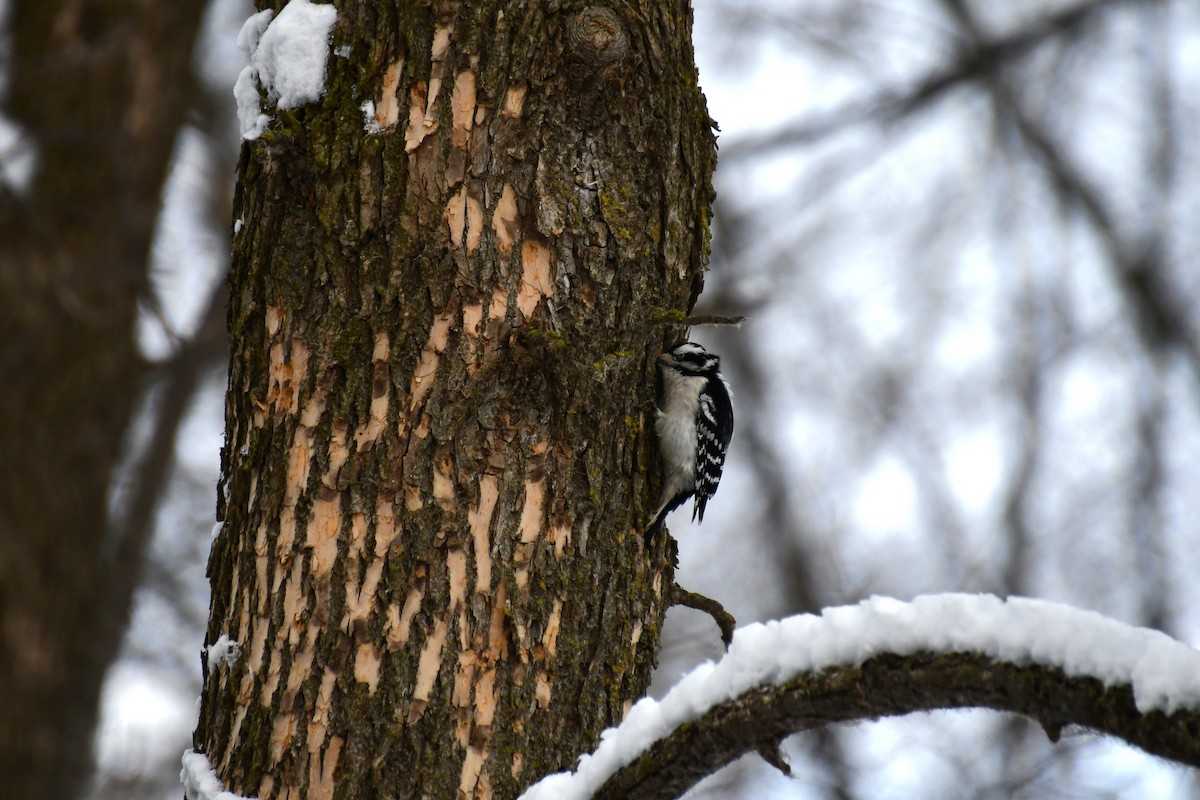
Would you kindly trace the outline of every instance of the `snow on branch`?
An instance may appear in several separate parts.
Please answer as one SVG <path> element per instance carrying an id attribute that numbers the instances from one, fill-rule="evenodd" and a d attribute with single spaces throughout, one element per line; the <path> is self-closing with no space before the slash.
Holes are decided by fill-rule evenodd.
<path id="1" fill-rule="evenodd" d="M 1089 611 L 1027 598 L 948 594 L 916 598 L 911 604 L 877 596 L 859 604 L 742 628 L 722 661 L 702 664 L 686 676 L 659 702 L 645 698 L 636 704 L 619 727 L 603 732 L 598 750 L 581 758 L 577 771 L 548 776 L 525 792 L 524 800 L 603 798 L 674 798 L 708 774 L 751 750 L 768 750 L 788 734 L 837 722 L 869 719 L 938 708 L 983 707 L 1022 713 L 1040 721 L 1053 740 L 1068 723 L 1114 735 L 1151 753 L 1200 767 L 1200 652 L 1155 631 L 1132 627 Z"/>

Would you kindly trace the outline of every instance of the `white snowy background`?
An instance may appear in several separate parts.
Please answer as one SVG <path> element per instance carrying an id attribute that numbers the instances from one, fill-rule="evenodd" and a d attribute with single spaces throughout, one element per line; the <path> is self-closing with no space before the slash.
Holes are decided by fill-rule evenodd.
<path id="1" fill-rule="evenodd" d="M 749 315 L 742 328 L 696 334 L 725 357 L 739 416 L 728 473 L 700 529 L 675 516 L 683 585 L 721 600 L 743 625 L 887 595 L 905 600 L 930 592 L 1021 594 L 1063 602 L 1200 644 L 1200 531 L 1200 424 L 1196 353 L 1179 346 L 1150 347 L 1139 330 L 1122 272 L 1153 242 L 1156 267 L 1189 330 L 1194 330 L 1200 167 L 1200 7 L 1186 2 L 1112 3 L 1067 44 L 1052 37 L 1000 71 L 1003 93 L 978 80 L 961 81 L 912 113 L 880 118 L 860 113 L 899 100 L 930 76 L 951 69 L 966 43 L 951 0 L 696 0 L 696 45 L 702 85 L 721 131 L 714 255 L 701 310 Z M 1052 746 L 1036 726 L 989 712 L 941 712 L 790 739 L 791 780 L 749 756 L 693 790 L 692 797 L 821 798 L 1195 797 L 1200 787 L 1192 772 L 1086 735 Z M 208 592 L 204 572 L 212 527 L 225 379 L 217 367 L 203 381 L 178 440 L 178 458 L 123 652 L 108 678 L 95 745 L 101 767 L 92 798 L 178 798 L 179 761 L 194 724 Z M 178 140 L 155 247 L 155 280 L 168 325 L 148 314 L 140 334 L 145 353 L 161 359 L 193 331 L 227 264 L 232 166 L 239 140 L 232 88 L 246 61 L 235 37 L 253 10 L 248 0 L 212 0 L 195 64 L 209 92 L 226 100 L 223 118 L 190 128 Z M 660 699 L 684 672 L 723 653 L 714 625 L 696 611 L 672 610 L 653 694 Z M 1000 39 L 1071 3 L 1018 0 L 1011 3 L 967 3 L 983 36 Z M 1102 227 L 1054 182 L 1029 130 L 1048 138 L 1100 200 Z M 19 177 L 31 164 L 11 126 L 0 120 L 0 171 Z"/>

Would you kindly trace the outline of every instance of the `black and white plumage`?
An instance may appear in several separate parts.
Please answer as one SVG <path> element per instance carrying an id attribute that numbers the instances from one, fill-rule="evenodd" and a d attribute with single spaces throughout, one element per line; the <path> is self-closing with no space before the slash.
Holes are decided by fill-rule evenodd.
<path id="1" fill-rule="evenodd" d="M 720 359 L 697 343 L 685 342 L 659 356 L 657 360 L 659 389 L 655 425 L 664 472 L 659 505 L 645 531 L 647 539 L 668 513 L 690 498 L 694 497 L 693 519 L 702 521 L 706 505 L 718 487 L 733 429 L 733 413 L 730 389 L 720 371 Z"/>

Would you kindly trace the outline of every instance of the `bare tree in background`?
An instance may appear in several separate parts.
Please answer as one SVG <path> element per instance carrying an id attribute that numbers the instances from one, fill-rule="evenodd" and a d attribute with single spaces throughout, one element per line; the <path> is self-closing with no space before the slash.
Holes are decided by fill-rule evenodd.
<path id="1" fill-rule="evenodd" d="M 1196 635 L 1195 538 L 1198 417 L 1194 222 L 1200 166 L 1189 132 L 1200 126 L 1196 69 L 1180 55 L 1200 25 L 1195 8 L 1180 2 L 989 3 L 942 0 L 930 2 L 701 4 L 699 37 L 717 32 L 707 47 L 743 67 L 795 114 L 768 131 L 725 135 L 721 143 L 710 309 L 753 315 L 745 330 L 711 333 L 738 390 L 740 463 L 750 470 L 762 511 L 746 549 L 780 577 L 754 613 L 766 617 L 853 600 L 875 592 L 904 597 L 927 591 L 970 590 L 1052 597 L 1183 636 Z M 1094 762 L 1087 740 L 1053 748 L 1036 726 L 978 717 L 903 723 L 925 746 L 930 779 L 919 790 L 923 797 L 1065 796 L 1125 781 Z M 869 729 L 798 741 L 794 759 L 812 797 L 870 797 L 901 753 Z M 754 71 L 758 52 L 789 52 L 814 83 L 773 84 L 770 71 Z M 712 784 L 714 796 L 744 791 L 761 771 L 746 771 Z M 983 745 L 961 748 L 963 726 Z M 716 109 L 725 130 L 739 127 Z"/>
<path id="2" fill-rule="evenodd" d="M 37 163 L 28 186 L 0 186 L 0 398 L 0 444 L 5 474 L 0 502 L 0 643 L 0 768 L 7 793 L 24 798 L 76 797 L 88 775 L 101 680 L 121 640 L 149 526 L 154 486 L 137 486 L 126 512 L 109 524 L 107 501 L 122 439 L 149 369 L 133 339 L 139 301 L 146 301 L 150 244 L 169 156 L 189 101 L 189 56 L 204 3 L 190 2 L 144 7 L 100 0 L 89 2 L 16 3 L 10 12 L 5 111 L 23 132 L 19 148 L 32 153 Z"/>

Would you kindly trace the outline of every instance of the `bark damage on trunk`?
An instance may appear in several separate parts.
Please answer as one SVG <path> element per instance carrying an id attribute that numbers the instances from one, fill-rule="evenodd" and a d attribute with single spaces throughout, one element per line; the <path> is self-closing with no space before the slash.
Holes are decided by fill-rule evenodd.
<path id="1" fill-rule="evenodd" d="M 332 44 L 348 57 L 330 57 L 326 95 L 319 105 L 278 113 L 264 137 L 243 147 L 235 214 L 245 225 L 235 237 L 229 322 L 233 344 L 220 508 L 224 521 L 209 566 L 213 594 L 208 644 L 225 634 L 242 645 L 241 659 L 207 673 L 197 741 L 229 788 L 261 797 L 510 797 L 548 771 L 566 768 L 646 690 L 673 575 L 665 535 L 648 554 L 639 535 L 658 475 L 649 421 L 653 360 L 674 333 L 651 321 L 667 310 L 688 311 L 703 280 L 715 146 L 693 63 L 688 3 L 620 3 L 605 7 L 537 3 L 423 4 L 341 2 Z"/>

